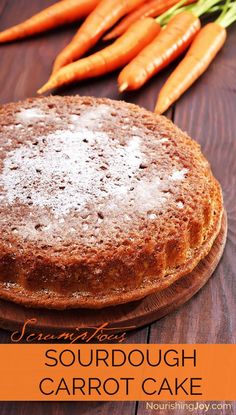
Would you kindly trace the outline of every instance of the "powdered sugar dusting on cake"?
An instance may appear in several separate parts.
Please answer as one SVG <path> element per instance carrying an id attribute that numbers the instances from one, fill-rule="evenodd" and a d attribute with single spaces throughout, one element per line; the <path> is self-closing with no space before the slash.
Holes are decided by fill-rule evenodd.
<path id="1" fill-rule="evenodd" d="M 126 123 L 128 134 L 120 140 L 119 131 L 113 131 L 109 135 L 109 128 L 102 128 L 105 120 L 112 124 L 112 109 L 107 105 L 100 105 L 68 116 L 68 124 L 62 128 L 60 123 L 55 122 L 55 131 L 45 135 L 37 135 L 7 154 L 0 179 L 0 184 L 3 188 L 2 203 L 9 204 L 20 203 L 42 209 L 48 209 L 62 227 L 66 222 L 64 217 L 72 211 L 78 211 L 83 218 L 98 210 L 97 224 L 103 223 L 104 215 L 113 218 L 123 212 L 127 212 L 122 218 L 126 223 L 130 222 L 130 212 L 137 212 L 144 215 L 151 220 L 156 219 L 157 212 L 168 207 L 170 203 L 176 203 L 170 187 L 183 180 L 189 171 L 180 165 L 175 168 L 170 172 L 160 168 L 152 162 L 152 155 L 146 152 L 144 130 L 129 125 L 129 118 Z M 51 114 L 47 114 L 40 108 L 23 109 L 15 117 L 24 124 L 60 119 L 53 109 Z M 20 232 L 28 238 L 37 236 L 37 227 L 30 223 Z M 44 226 L 42 218 L 41 222 L 44 232 L 55 233 L 54 224 L 46 221 Z M 158 148 L 168 141 L 165 137 L 152 137 Z M 72 225 L 68 231 L 72 234 L 77 231 Z M 145 169 L 149 169 L 151 173 L 149 179 L 145 174 Z M 84 231 L 88 228 L 88 224 L 83 223 L 82 227 Z"/>
<path id="2" fill-rule="evenodd" d="M 188 172 L 188 169 L 184 168 L 185 169 L 177 170 L 173 171 L 172 175 L 171 175 L 170 179 L 174 181 L 182 181 L 185 177 Z"/>
<path id="3" fill-rule="evenodd" d="M 43 111 L 41 110 L 43 109 L 36 107 L 32 107 L 34 108 L 23 109 L 19 112 L 17 114 L 17 119 L 23 123 L 26 123 L 33 122 L 36 120 L 44 120 L 46 116 L 47 119 L 49 115 Z"/>
<path id="4" fill-rule="evenodd" d="M 107 105 L 103 104 L 95 108 L 91 108 L 86 111 L 84 111 L 81 115 L 77 114 L 73 114 L 69 115 L 70 124 L 70 128 L 74 129 L 79 127 L 81 125 L 86 128 L 96 128 L 103 120 L 105 118 L 110 115 L 110 107 Z"/>
<path id="5" fill-rule="evenodd" d="M 176 203 L 176 204 L 179 209 L 183 209 L 184 207 L 184 206 L 183 202 L 180 201 Z"/>
<path id="6" fill-rule="evenodd" d="M 36 206 L 52 208 L 56 216 L 64 215 L 74 208 L 80 211 L 95 198 L 104 199 L 107 194 L 111 194 L 119 200 L 122 193 L 122 198 L 127 190 L 124 186 L 127 182 L 128 176 L 132 176 L 138 168 L 142 160 L 142 156 L 139 148 L 140 138 L 135 136 L 128 141 L 127 145 L 120 145 L 118 140 L 110 140 L 108 134 L 96 130 L 96 126 L 110 110 L 108 106 L 103 105 L 94 110 L 87 111 L 80 116 L 76 115 L 70 118 L 71 123 L 68 130 L 57 130 L 53 133 L 46 136 L 37 137 L 35 142 L 30 142 L 26 145 L 22 145 L 10 153 L 5 160 L 1 181 L 6 192 L 5 197 L 10 204 L 17 200 L 24 203 L 30 203 Z M 42 111 L 31 110 L 30 117 L 42 116 Z M 112 179 L 103 184 L 104 170 Z M 71 129 L 71 125 L 77 125 L 77 130 Z M 121 183 L 115 187 L 113 181 Z M 94 161 L 95 154 L 99 157 Z M 93 152 L 95 147 L 97 151 Z"/>

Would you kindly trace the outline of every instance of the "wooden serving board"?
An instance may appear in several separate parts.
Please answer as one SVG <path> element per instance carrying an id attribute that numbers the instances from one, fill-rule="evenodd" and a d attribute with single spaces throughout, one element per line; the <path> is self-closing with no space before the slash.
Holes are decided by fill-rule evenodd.
<path id="1" fill-rule="evenodd" d="M 74 332 L 76 328 L 92 330 L 97 327 L 101 327 L 104 323 L 109 323 L 109 334 L 121 331 L 128 331 L 145 325 L 161 318 L 177 308 L 186 302 L 204 286 L 213 273 L 217 266 L 223 253 L 226 241 L 227 231 L 227 217 L 225 212 L 222 222 L 221 230 L 209 254 L 198 265 L 193 271 L 164 290 L 155 294 L 150 295 L 142 300 L 118 306 L 106 308 L 101 310 L 78 309 L 58 311 L 57 310 L 37 309 L 26 308 L 8 301 L 0 300 L 0 327 L 12 331 L 17 329 L 21 329 L 25 321 L 29 319 L 36 319 L 37 322 L 28 327 L 29 331 L 36 332 L 53 333 Z"/>

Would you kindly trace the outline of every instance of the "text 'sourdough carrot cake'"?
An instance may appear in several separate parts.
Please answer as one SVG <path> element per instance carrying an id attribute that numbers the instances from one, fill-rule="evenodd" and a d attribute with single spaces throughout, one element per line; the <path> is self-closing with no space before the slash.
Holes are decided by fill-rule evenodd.
<path id="1" fill-rule="evenodd" d="M 221 190 L 197 144 L 165 118 L 153 114 L 134 105 L 109 100 L 84 97 L 49 97 L 33 99 L 3 106 L 0 110 L 0 132 L 1 152 L 0 179 L 1 195 L 0 270 L 0 297 L 29 306 L 54 308 L 85 307 L 95 308 L 123 303 L 138 299 L 166 287 L 192 270 L 210 250 L 220 230 L 223 207 Z"/>

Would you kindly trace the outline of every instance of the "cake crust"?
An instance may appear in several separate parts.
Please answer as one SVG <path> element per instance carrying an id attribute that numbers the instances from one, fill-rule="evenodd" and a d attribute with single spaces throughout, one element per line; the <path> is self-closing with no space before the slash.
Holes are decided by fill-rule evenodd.
<path id="1" fill-rule="evenodd" d="M 157 116 L 134 105 L 116 101 L 86 97 L 49 97 L 29 100 L 15 104 L 7 104 L 0 109 L 1 164 L 0 169 L 1 203 L 0 264 L 0 297 L 31 307 L 64 308 L 99 308 L 137 300 L 165 288 L 194 269 L 209 252 L 220 230 L 223 211 L 223 203 L 221 189 L 198 145 L 164 117 Z"/>

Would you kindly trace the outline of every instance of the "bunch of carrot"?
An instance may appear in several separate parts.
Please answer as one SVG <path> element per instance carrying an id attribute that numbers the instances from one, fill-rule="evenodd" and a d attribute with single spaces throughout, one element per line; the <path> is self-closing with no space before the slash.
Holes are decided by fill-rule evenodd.
<path id="1" fill-rule="evenodd" d="M 161 29 L 161 25 L 166 23 L 170 17 L 186 0 L 181 0 L 159 17 L 158 21 L 149 17 L 134 22 L 122 36 L 117 39 L 114 43 L 94 54 L 58 69 L 55 66 L 63 53 L 56 59 L 53 72 L 49 80 L 38 92 L 43 93 L 51 89 L 73 82 L 101 75 L 127 65 L 131 61 L 148 45 L 155 39 L 156 39 Z M 80 48 L 80 44 L 75 43 L 75 47 Z M 71 61 L 73 59 L 74 53 L 70 57 Z M 76 52 L 78 55 L 78 48 Z"/>
<path id="2" fill-rule="evenodd" d="M 53 70 L 54 73 L 62 67 L 78 59 L 88 51 L 91 47 L 95 45 L 100 38 L 125 15 L 128 17 L 134 12 L 138 12 L 138 16 L 132 17 L 131 24 L 139 19 L 140 13 L 146 16 L 154 15 L 156 16 L 176 4 L 179 0 L 155 0 L 155 7 L 153 10 L 153 0 L 61 0 L 50 7 L 33 16 L 25 21 L 0 33 L 0 43 L 9 42 L 40 33 L 67 23 L 75 21 L 87 16 L 84 22 L 79 29 L 70 43 L 57 57 L 54 63 Z M 145 14 L 145 10 L 152 10 L 152 13 Z M 189 3 L 197 0 L 184 0 Z M 128 23 L 124 31 L 130 27 Z"/>
<path id="3" fill-rule="evenodd" d="M 118 83 L 120 92 L 127 90 L 140 88 L 152 77 L 189 48 L 185 57 L 164 85 L 159 95 L 155 111 L 161 114 L 186 91 L 207 68 L 226 40 L 226 28 L 236 20 L 236 1 L 226 0 L 223 5 L 221 0 L 191 0 L 61 0 L 22 23 L 0 33 L 0 43 L 7 42 L 40 33 L 63 24 L 86 18 L 70 43 L 56 58 L 53 67 L 52 74 L 49 81 L 37 92 L 41 93 L 68 83 L 102 75 L 118 68 L 123 68 L 118 78 Z M 118 38 L 113 43 L 96 53 L 82 59 L 80 58 L 103 37 L 118 21 L 118 25 L 104 36 L 104 40 Z M 210 23 L 201 29 L 201 24 L 199 17 L 204 13 L 218 10 L 222 9 L 221 15 L 214 23 Z"/>
<path id="4" fill-rule="evenodd" d="M 161 114 L 165 112 L 199 77 L 205 72 L 225 43 L 227 36 L 226 28 L 236 20 L 236 2 L 229 5 L 229 1 L 227 1 L 222 13 L 216 21 L 208 24 L 201 29 L 195 38 L 185 57 L 173 72 L 162 88 L 159 94 L 155 109 L 155 112 Z"/>

